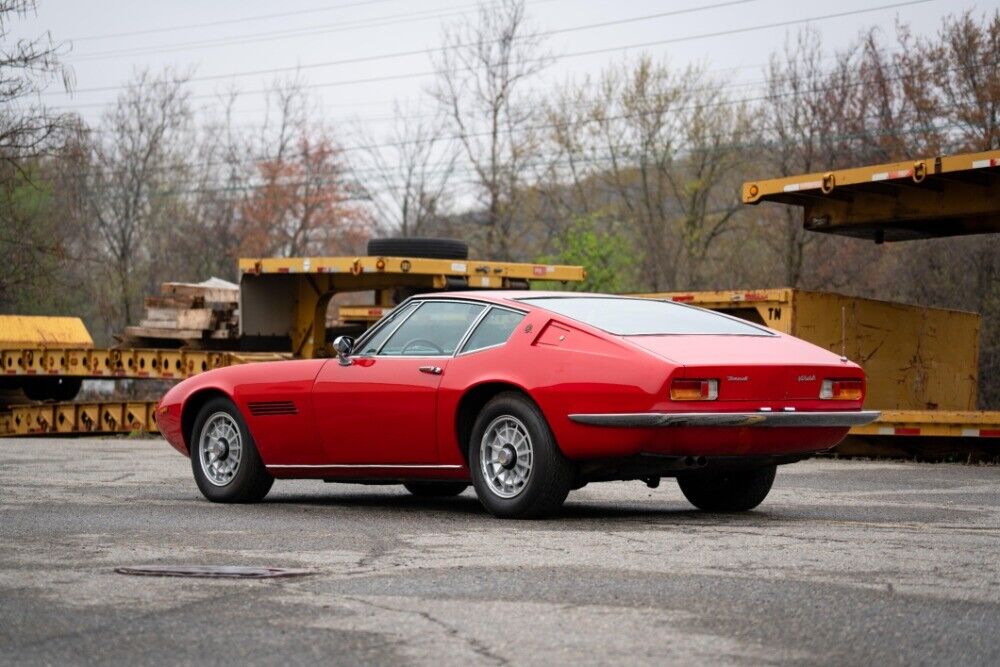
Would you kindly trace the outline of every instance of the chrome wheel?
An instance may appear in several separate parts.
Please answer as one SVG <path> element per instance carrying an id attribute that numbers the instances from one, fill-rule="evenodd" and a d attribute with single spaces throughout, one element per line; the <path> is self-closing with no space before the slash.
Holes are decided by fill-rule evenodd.
<path id="1" fill-rule="evenodd" d="M 486 428 L 481 442 L 480 451 L 481 470 L 491 492 L 502 498 L 513 498 L 522 492 L 526 485 L 532 470 L 533 456 L 532 442 L 526 426 L 518 419 L 509 415 L 503 415 L 493 420 Z"/>
<path id="2" fill-rule="evenodd" d="M 209 482 L 216 486 L 225 486 L 231 482 L 237 473 L 242 455 L 242 441 L 238 424 L 232 416 L 226 412 L 215 412 L 205 421 L 199 441 L 198 454 L 202 470 Z"/>

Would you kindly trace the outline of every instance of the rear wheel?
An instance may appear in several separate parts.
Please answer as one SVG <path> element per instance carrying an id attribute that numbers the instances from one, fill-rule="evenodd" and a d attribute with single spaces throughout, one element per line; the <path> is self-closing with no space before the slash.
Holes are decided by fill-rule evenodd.
<path id="1" fill-rule="evenodd" d="M 478 498 L 490 513 L 501 518 L 537 518 L 555 514 L 565 500 L 572 485 L 575 471 L 571 463 L 562 455 L 540 410 L 528 399 L 521 394 L 510 392 L 500 394 L 489 401 L 479 414 L 473 427 L 469 450 L 469 465 Z"/>
<path id="2" fill-rule="evenodd" d="M 776 465 L 750 469 L 717 471 L 702 470 L 678 476 L 677 480 L 681 490 L 690 503 L 702 510 L 716 512 L 733 512 L 746 511 L 757 507 L 768 495 L 776 475 Z"/>
<path id="3" fill-rule="evenodd" d="M 250 503 L 259 501 L 265 497 L 275 480 L 263 465 L 254 442 L 239 411 L 231 401 L 225 398 L 213 398 L 202 407 L 195 421 L 190 444 L 191 464 L 196 483 L 205 497 L 213 502 L 232 503 Z"/>
<path id="4" fill-rule="evenodd" d="M 469 485 L 463 482 L 410 482 L 404 483 L 404 487 L 412 494 L 418 497 L 427 498 L 433 498 L 452 497 L 461 494 Z"/>

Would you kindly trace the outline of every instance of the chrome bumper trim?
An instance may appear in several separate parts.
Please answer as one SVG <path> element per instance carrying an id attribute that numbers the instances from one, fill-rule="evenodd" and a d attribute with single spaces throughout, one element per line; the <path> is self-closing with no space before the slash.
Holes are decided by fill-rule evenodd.
<path id="1" fill-rule="evenodd" d="M 623 413 L 601 414 L 570 414 L 568 419 L 582 424 L 611 427 L 742 427 L 746 426 L 765 427 L 848 427 L 868 424 L 878 419 L 881 413 L 877 411 L 848 411 L 834 412 L 783 411 L 779 412 L 676 413 Z"/>

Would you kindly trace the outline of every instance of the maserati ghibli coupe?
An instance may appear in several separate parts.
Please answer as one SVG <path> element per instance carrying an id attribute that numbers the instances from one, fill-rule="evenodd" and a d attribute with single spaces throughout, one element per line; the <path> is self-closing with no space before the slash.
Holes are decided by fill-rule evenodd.
<path id="1" fill-rule="evenodd" d="M 723 314 L 669 301 L 595 294 L 527 291 L 523 292 L 456 292 L 415 296 L 401 303 L 356 341 L 342 336 L 333 342 L 336 357 L 232 366 L 203 373 L 173 386 L 156 409 L 159 428 L 171 445 L 190 459 L 195 480 L 204 497 L 217 502 L 255 502 L 265 498 L 275 479 L 308 478 L 369 484 L 401 484 L 417 497 L 452 496 L 472 485 L 484 508 L 498 517 L 539 517 L 556 513 L 570 491 L 597 481 L 640 480 L 655 488 L 663 477 L 675 477 L 688 501 L 707 511 L 744 511 L 756 507 L 769 493 L 778 465 L 794 462 L 835 446 L 852 426 L 876 420 L 878 412 L 861 410 L 867 384 L 860 366 L 802 340 Z"/>

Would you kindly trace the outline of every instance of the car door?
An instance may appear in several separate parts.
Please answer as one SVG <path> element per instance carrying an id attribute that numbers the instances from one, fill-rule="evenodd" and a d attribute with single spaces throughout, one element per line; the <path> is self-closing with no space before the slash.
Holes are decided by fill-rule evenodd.
<path id="1" fill-rule="evenodd" d="M 438 386 L 452 356 L 473 323 L 485 309 L 483 304 L 456 300 L 418 300 L 403 307 L 399 315 L 360 341 L 356 352 L 344 363 L 335 359 L 327 362 L 318 374 L 313 391 L 317 424 L 325 457 L 329 464 L 383 466 L 433 464 L 437 462 L 437 432 Z"/>

